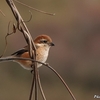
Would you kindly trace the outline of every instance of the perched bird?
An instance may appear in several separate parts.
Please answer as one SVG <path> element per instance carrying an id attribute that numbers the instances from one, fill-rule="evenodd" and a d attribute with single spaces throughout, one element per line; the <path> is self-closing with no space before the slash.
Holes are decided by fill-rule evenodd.
<path id="1" fill-rule="evenodd" d="M 46 59 L 47 60 L 49 52 L 51 46 L 55 46 L 54 45 L 51 38 L 47 35 L 39 35 L 39 36 L 35 38 L 34 42 L 36 47 L 36 60 L 40 62 L 45 63 Z M 10 56 L 13 57 L 17 57 L 26 58 L 30 58 L 29 54 L 29 50 L 28 46 L 25 46 L 25 47 L 15 52 Z M 23 68 L 28 70 L 32 70 L 32 66 L 31 68 L 32 64 L 32 61 L 26 60 L 12 60 L 15 62 L 19 63 Z M 43 65 L 38 63 L 37 66 L 38 67 L 42 66 Z M 34 52 L 33 50 L 33 54 L 34 56 Z"/>

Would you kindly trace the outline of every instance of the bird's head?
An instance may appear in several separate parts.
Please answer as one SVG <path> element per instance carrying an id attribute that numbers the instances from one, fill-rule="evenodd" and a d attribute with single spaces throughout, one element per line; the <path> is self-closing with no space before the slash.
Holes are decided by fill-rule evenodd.
<path id="1" fill-rule="evenodd" d="M 39 36 L 35 38 L 34 43 L 35 43 L 37 47 L 48 47 L 51 48 L 49 47 L 54 46 L 54 43 L 53 43 L 51 38 L 47 35 L 39 35 Z"/>

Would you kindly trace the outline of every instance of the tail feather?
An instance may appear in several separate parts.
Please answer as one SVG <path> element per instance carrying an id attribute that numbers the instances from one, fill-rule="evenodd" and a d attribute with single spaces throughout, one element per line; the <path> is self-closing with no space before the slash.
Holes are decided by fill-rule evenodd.
<path id="1" fill-rule="evenodd" d="M 0 59 L 0 63 L 4 62 L 13 61 L 13 57 L 12 56 L 9 56 L 5 57 L 1 57 Z"/>

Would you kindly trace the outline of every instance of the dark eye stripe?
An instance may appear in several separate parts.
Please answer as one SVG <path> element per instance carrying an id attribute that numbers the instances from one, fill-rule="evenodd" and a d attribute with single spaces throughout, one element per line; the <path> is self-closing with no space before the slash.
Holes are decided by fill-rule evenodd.
<path id="1" fill-rule="evenodd" d="M 47 43 L 47 41 L 45 40 L 42 42 Z"/>
<path id="2" fill-rule="evenodd" d="M 43 40 L 42 38 L 41 43 L 47 43 L 48 41 L 44 39 Z"/>

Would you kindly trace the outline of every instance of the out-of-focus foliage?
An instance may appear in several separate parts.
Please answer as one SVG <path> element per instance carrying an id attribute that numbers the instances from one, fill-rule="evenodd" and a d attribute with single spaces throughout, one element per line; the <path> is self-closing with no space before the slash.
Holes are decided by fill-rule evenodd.
<path id="1" fill-rule="evenodd" d="M 42 34 L 46 34 L 51 36 L 56 46 L 52 48 L 51 48 L 49 57 L 47 62 L 49 62 L 51 66 L 57 70 L 68 84 L 68 85 L 75 95 L 77 99 L 78 100 L 94 100 L 94 96 L 95 94 L 100 95 L 100 40 L 100 1 L 98 0 L 25 0 L 20 0 L 20 1 L 25 3 L 36 8 L 49 12 L 56 13 L 56 15 L 54 16 L 50 16 L 36 12 L 32 10 L 31 11 L 33 16 L 31 21 L 26 23 L 34 39 L 37 35 Z M 16 99 L 22 100 L 20 99 L 27 100 L 28 98 L 30 89 L 31 81 L 31 76 L 30 72 L 23 69 L 17 64 L 15 63 L 10 62 L 6 63 L 0 63 L 0 100 L 12 100 Z M 64 100 L 66 99 L 71 100 L 71 99 L 68 93 L 57 77 L 49 70 L 45 67 L 41 67 L 40 70 L 41 79 L 44 90 L 45 93 L 48 100 L 52 100 L 50 99 L 57 100 Z M 12 30 L 12 23 L 16 22 L 10 9 L 6 3 L 5 0 L 1 0 L 3 1 L 0 1 L 0 9 L 5 13 L 6 17 L 2 16 L 2 14 L 0 14 L 0 53 L 1 55 L 3 51 L 5 46 L 5 42 L 4 38 L 6 34 L 8 29 L 7 29 L 9 21 L 13 21 L 12 22 L 10 26 L 10 33 Z M 22 47 L 26 44 L 24 39 L 22 35 L 17 30 L 17 33 L 12 35 L 8 37 L 8 47 L 5 56 L 9 55 L 13 52 Z M 15 3 L 24 20 L 26 21 L 29 20 L 30 16 L 29 9 L 17 3 Z"/>

